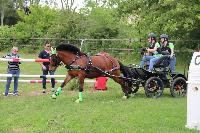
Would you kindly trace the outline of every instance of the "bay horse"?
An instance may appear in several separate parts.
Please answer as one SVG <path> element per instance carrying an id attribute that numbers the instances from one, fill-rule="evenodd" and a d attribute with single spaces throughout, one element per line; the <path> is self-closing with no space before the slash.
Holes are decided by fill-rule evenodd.
<path id="1" fill-rule="evenodd" d="M 110 77 L 111 78 L 116 82 L 120 84 L 124 93 L 123 99 L 124 97 L 126 100 L 131 92 L 127 86 L 126 88 L 125 79 L 120 76 L 120 74 L 126 75 L 126 71 L 122 68 L 126 67 L 115 58 L 111 56 L 107 53 L 103 53 L 92 56 L 89 56 L 84 53 L 81 52 L 80 49 L 75 46 L 71 44 L 63 44 L 63 43 L 56 47 L 56 50 L 52 50 L 50 58 L 50 63 L 49 67 L 50 71 L 55 71 L 61 62 L 67 66 L 65 66 L 68 70 L 68 74 L 61 85 L 57 90 L 52 96 L 53 99 L 57 99 L 55 98 L 62 93 L 62 89 L 69 81 L 75 77 L 77 77 L 79 82 L 79 98 L 75 101 L 78 103 L 83 101 L 82 94 L 84 83 L 84 79 L 87 78 L 96 78 L 102 76 Z"/>

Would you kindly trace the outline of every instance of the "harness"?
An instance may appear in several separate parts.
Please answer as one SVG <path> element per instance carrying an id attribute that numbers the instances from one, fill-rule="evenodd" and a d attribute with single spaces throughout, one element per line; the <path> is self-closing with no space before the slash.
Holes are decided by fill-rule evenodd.
<path id="1" fill-rule="evenodd" d="M 109 73 L 115 70 L 120 69 L 120 68 L 116 66 L 111 58 L 110 59 L 108 55 L 107 54 L 107 53 L 102 52 L 96 55 L 97 56 L 102 56 L 108 59 L 108 61 L 109 59 L 112 64 L 113 68 L 111 70 L 105 71 L 105 73 Z"/>
<path id="2" fill-rule="evenodd" d="M 90 56 L 85 55 L 87 54 L 81 55 L 81 56 L 77 53 L 75 58 L 67 65 L 65 67 L 66 69 L 71 70 L 85 70 L 87 73 L 89 69 L 92 64 L 92 62 Z M 83 57 L 86 57 L 87 59 L 87 63 L 86 67 L 82 67 L 78 65 L 72 65 L 79 59 Z"/>
<path id="3" fill-rule="evenodd" d="M 108 59 L 109 59 L 113 66 L 114 67 L 110 70 L 106 71 L 104 71 L 98 67 L 94 66 L 92 62 L 91 57 L 86 54 L 82 55 L 81 56 L 77 53 L 75 58 L 67 65 L 65 67 L 66 69 L 71 70 L 83 70 L 87 72 L 85 73 L 89 73 L 93 68 L 105 74 L 109 74 L 111 72 L 115 70 L 120 69 L 120 68 L 115 65 L 114 64 L 113 60 L 109 58 L 106 54 L 101 53 L 96 55 L 97 56 L 102 56 Z M 82 58 L 85 57 L 87 58 L 87 65 L 84 67 L 82 67 L 78 65 L 73 65 L 77 60 Z"/>

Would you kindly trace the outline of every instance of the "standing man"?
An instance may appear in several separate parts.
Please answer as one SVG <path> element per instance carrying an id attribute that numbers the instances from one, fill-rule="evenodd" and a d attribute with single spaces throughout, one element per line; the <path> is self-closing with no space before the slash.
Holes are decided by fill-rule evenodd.
<path id="1" fill-rule="evenodd" d="M 156 34 L 152 33 L 148 34 L 148 39 L 149 47 L 145 50 L 148 52 L 144 55 L 143 56 L 143 57 L 140 63 L 140 67 L 143 68 L 144 68 L 144 64 L 157 56 L 158 52 L 157 53 L 157 48 L 161 47 L 160 46 L 160 45 L 156 40 Z"/>
<path id="2" fill-rule="evenodd" d="M 10 74 L 14 75 L 14 90 L 13 94 L 14 96 L 18 96 L 18 80 L 20 72 L 20 70 L 19 66 L 20 62 L 8 62 L 7 74 Z M 18 53 L 18 47 L 14 47 L 11 49 L 11 53 L 10 53 L 6 55 L 2 57 L 8 59 L 18 58 L 20 57 Z M 12 77 L 7 77 L 7 80 L 5 92 L 5 96 L 8 96 L 10 86 L 12 79 Z"/>
<path id="3" fill-rule="evenodd" d="M 50 59 L 51 45 L 49 42 L 45 42 L 44 46 L 44 50 L 40 52 L 39 56 L 38 57 L 42 59 Z M 54 72 L 50 71 L 49 70 L 49 64 L 51 63 L 47 62 L 42 62 L 44 63 L 41 63 L 42 70 L 42 74 L 44 75 L 48 75 L 48 72 L 50 75 L 54 75 Z M 46 79 L 48 78 L 44 77 L 43 76 L 42 85 L 43 89 L 43 93 L 46 93 Z M 55 90 L 55 78 L 51 78 L 51 84 L 52 90 L 50 91 L 54 92 Z"/>

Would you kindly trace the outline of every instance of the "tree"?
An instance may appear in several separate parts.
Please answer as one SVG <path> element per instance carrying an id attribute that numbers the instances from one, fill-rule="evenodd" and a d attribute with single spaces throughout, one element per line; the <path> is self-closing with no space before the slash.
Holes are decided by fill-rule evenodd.
<path id="1" fill-rule="evenodd" d="M 200 29 L 199 25 L 200 21 L 199 14 L 200 7 L 199 4 L 199 0 L 181 0 L 183 1 L 175 0 L 139 0 L 141 1 L 133 0 L 128 0 L 124 1 L 120 1 L 118 4 L 119 4 L 118 9 L 118 13 L 120 17 L 125 17 L 136 16 L 134 20 L 132 21 L 136 21 L 132 24 L 143 33 L 143 36 L 149 32 L 165 33 L 170 34 L 172 37 L 177 38 L 191 38 L 196 39 L 200 38 L 200 35 L 196 36 L 190 36 L 195 32 L 199 33 L 196 29 Z"/>
<path id="2" fill-rule="evenodd" d="M 3 20 L 4 20 L 5 10 L 6 0 L 1 0 L 0 3 L 0 8 L 1 22 L 1 26 L 3 26 L 4 25 Z"/>
<path id="3" fill-rule="evenodd" d="M 1 26 L 6 25 L 12 25 L 16 24 L 19 19 L 19 17 L 17 13 L 17 7 L 16 9 L 17 2 L 12 0 L 0 0 L 0 8 L 1 22 Z"/>

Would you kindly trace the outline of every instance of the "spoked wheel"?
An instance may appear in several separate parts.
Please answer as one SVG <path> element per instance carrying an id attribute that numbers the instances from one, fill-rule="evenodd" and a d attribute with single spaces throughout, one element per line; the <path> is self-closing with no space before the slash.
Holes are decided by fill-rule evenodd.
<path id="1" fill-rule="evenodd" d="M 174 80 L 172 83 L 170 90 L 172 96 L 175 97 L 184 97 L 186 95 L 187 91 L 187 87 L 186 80 L 184 78 L 180 77 L 179 77 L 175 79 Z"/>
<path id="2" fill-rule="evenodd" d="M 156 77 L 152 77 L 148 79 L 145 84 L 145 88 L 144 86 L 146 96 L 150 98 L 156 98 L 160 97 L 163 93 L 164 86 L 162 80 L 160 78 Z"/>

